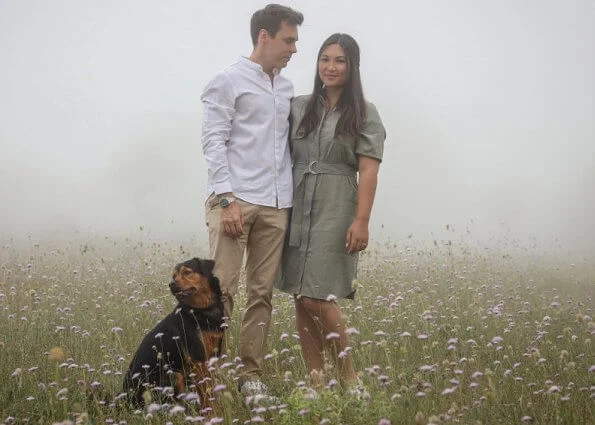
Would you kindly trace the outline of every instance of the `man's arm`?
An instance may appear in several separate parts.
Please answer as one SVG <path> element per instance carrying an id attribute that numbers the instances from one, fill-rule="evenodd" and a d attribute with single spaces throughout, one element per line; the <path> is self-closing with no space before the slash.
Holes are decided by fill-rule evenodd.
<path id="1" fill-rule="evenodd" d="M 208 170 L 215 194 L 220 195 L 232 196 L 233 194 L 227 157 L 227 144 L 230 138 L 232 122 L 235 114 L 235 97 L 231 81 L 223 74 L 218 74 L 206 87 L 201 97 L 204 106 L 202 142 L 204 155 L 207 162 Z M 220 224 L 226 234 L 232 237 L 239 237 L 243 232 L 243 216 L 237 202 L 232 202 L 229 206 L 221 209 Z"/>
<path id="2" fill-rule="evenodd" d="M 215 194 L 232 193 L 233 189 L 231 185 L 227 156 L 227 143 L 230 137 L 232 123 L 235 113 L 235 97 L 232 84 L 224 74 L 218 74 L 206 87 L 201 97 L 204 106 L 203 115 L 202 143 L 204 155 Z"/>

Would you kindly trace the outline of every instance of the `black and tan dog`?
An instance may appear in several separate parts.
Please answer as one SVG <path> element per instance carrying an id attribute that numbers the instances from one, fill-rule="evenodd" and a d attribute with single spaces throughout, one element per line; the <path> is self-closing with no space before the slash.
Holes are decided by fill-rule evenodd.
<path id="1" fill-rule="evenodd" d="M 211 379 L 208 367 L 209 360 L 220 352 L 223 336 L 223 306 L 219 281 L 212 273 L 214 265 L 213 261 L 194 258 L 175 266 L 170 289 L 179 302 L 175 309 L 145 336 L 136 352 L 124 379 L 124 391 L 128 393 L 128 399 L 132 404 L 139 405 L 145 404 L 143 394 L 149 389 L 159 399 L 164 400 L 167 393 L 175 398 L 181 394 L 197 392 L 203 408 L 210 406 Z"/>

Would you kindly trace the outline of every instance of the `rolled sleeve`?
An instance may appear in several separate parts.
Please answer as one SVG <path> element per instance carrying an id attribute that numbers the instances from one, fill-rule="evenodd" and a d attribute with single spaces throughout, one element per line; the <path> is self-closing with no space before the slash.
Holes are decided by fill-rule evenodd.
<path id="1" fill-rule="evenodd" d="M 382 161 L 383 156 L 384 144 L 386 137 L 386 132 L 376 107 L 372 104 L 368 102 L 367 117 L 365 123 L 356 147 L 356 154 L 365 156 Z"/>
<path id="2" fill-rule="evenodd" d="M 204 90 L 201 97 L 204 106 L 203 117 L 202 146 L 213 188 L 216 194 L 233 192 L 228 164 L 227 147 L 231 132 L 235 111 L 235 99 L 234 90 L 230 80 L 223 74 L 218 74 L 207 86 Z"/>

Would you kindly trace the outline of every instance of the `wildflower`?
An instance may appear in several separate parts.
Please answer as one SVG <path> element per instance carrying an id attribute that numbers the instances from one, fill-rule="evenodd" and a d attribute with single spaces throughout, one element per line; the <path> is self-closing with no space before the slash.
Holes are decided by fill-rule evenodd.
<path id="1" fill-rule="evenodd" d="M 56 362 L 60 362 L 64 360 L 65 355 L 63 351 L 60 347 L 54 347 L 49 351 L 48 356 L 49 359 Z"/>
<path id="2" fill-rule="evenodd" d="M 170 415 L 174 415 L 180 413 L 184 413 L 186 409 L 183 406 L 177 405 L 170 409 L 169 413 Z"/>
<path id="3" fill-rule="evenodd" d="M 349 335 L 350 335 L 354 334 L 359 335 L 360 333 L 356 328 L 352 327 L 349 328 L 344 331 Z"/>
<path id="4" fill-rule="evenodd" d="M 161 408 L 161 405 L 153 403 L 147 406 L 147 413 L 151 413 L 150 414 L 158 412 Z"/>
<path id="5" fill-rule="evenodd" d="M 378 423 L 378 425 L 391 425 L 391 424 L 390 420 L 386 419 L 387 418 L 382 418 Z"/>
<path id="6" fill-rule="evenodd" d="M 340 338 L 340 335 L 338 333 L 334 332 L 329 332 L 326 337 L 327 340 Z"/>
<path id="7" fill-rule="evenodd" d="M 222 391 L 226 389 L 226 385 L 224 384 L 219 384 L 215 386 L 213 390 L 215 393 L 218 392 Z"/>
<path id="8" fill-rule="evenodd" d="M 533 422 L 534 420 L 534 418 L 530 416 L 529 416 L 526 415 L 521 418 L 521 422 L 526 423 Z"/>
<path id="9" fill-rule="evenodd" d="M 386 375 L 380 375 L 378 378 L 378 380 L 381 386 L 387 386 L 390 382 L 390 378 Z"/>
<path id="10" fill-rule="evenodd" d="M 123 331 L 123 328 L 115 326 L 117 327 L 111 327 L 111 332 L 115 334 L 119 333 Z"/>
<path id="11" fill-rule="evenodd" d="M 456 387 L 451 387 L 444 389 L 441 393 L 441 395 L 446 395 L 454 393 L 456 391 L 457 387 L 455 386 Z"/>
<path id="12" fill-rule="evenodd" d="M 185 394 L 181 394 L 180 397 L 183 396 L 183 399 L 188 402 L 193 402 L 200 403 L 200 397 L 198 393 L 194 392 L 189 392 Z"/>
<path id="13" fill-rule="evenodd" d="M 403 332 L 399 335 L 402 337 L 411 337 L 411 333 L 410 333 L 406 331 Z"/>
<path id="14" fill-rule="evenodd" d="M 20 376 L 22 372 L 22 369 L 20 368 L 16 368 L 11 375 L 13 377 Z"/>
<path id="15" fill-rule="evenodd" d="M 421 334 L 417 335 L 417 337 L 419 340 L 427 340 L 429 338 L 428 335 L 424 334 Z"/>
<path id="16" fill-rule="evenodd" d="M 560 388 L 557 386 L 553 385 L 547 390 L 548 394 L 552 394 L 560 392 Z"/>

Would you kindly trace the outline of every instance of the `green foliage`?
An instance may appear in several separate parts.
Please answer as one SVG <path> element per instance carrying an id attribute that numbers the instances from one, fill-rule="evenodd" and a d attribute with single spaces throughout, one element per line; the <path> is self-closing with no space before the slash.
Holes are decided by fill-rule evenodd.
<path id="1" fill-rule="evenodd" d="M 369 402 L 356 400 L 331 380 L 339 378 L 330 363 L 327 372 L 328 387 L 312 398 L 293 323 L 293 302 L 290 296 L 276 293 L 263 379 L 283 403 L 271 408 L 246 407 L 236 387 L 241 365 L 237 357 L 238 325 L 229 329 L 229 352 L 216 363 L 215 381 L 226 386 L 216 393 L 217 411 L 208 417 L 194 404 L 177 413 L 173 406 L 155 406 L 135 412 L 120 400 L 123 373 L 143 335 L 171 310 L 175 303 L 167 287 L 173 265 L 188 258 L 192 249 L 166 243 L 104 240 L 58 247 L 33 245 L 17 248 L 5 244 L 0 251 L 0 407 L 0 421 L 7 423 L 174 423 L 216 423 L 220 417 L 225 423 L 265 422 L 283 424 L 378 424 L 382 418 L 393 424 L 463 423 L 504 424 L 523 422 L 588 424 L 593 416 L 594 351 L 593 290 L 595 279 L 595 265 L 585 260 L 572 262 L 518 250 L 502 253 L 449 244 L 436 244 L 431 250 L 386 248 L 364 254 L 360 266 L 356 301 L 340 301 L 351 334 L 351 352 L 357 371 L 372 397 Z M 239 323 L 244 290 L 240 289 L 232 324 Z"/>

